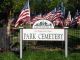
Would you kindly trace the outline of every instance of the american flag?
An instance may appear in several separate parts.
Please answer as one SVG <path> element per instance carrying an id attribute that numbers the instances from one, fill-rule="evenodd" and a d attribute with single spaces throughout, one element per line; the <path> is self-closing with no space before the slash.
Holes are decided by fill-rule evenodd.
<path id="1" fill-rule="evenodd" d="M 57 6 L 56 11 L 52 19 L 55 23 L 55 25 L 59 25 L 63 26 L 63 21 L 65 13 L 65 7 L 63 5 L 63 1 L 61 4 Z"/>
<path id="2" fill-rule="evenodd" d="M 63 25 L 67 26 L 71 26 L 70 25 L 72 22 L 70 11 L 69 10 L 67 18 L 64 22 L 65 24 Z"/>
<path id="3" fill-rule="evenodd" d="M 42 18 L 52 21 L 53 16 L 54 17 L 56 11 L 56 7 L 55 9 L 48 13 L 46 14 L 48 15 L 46 15 Z"/>
<path id="4" fill-rule="evenodd" d="M 79 24 L 80 26 L 80 16 L 79 14 L 76 18 L 78 26 Z"/>
<path id="5" fill-rule="evenodd" d="M 37 21 L 45 18 L 42 17 L 42 14 L 40 14 L 36 16 L 32 19 L 31 23 L 33 24 Z"/>
<path id="6" fill-rule="evenodd" d="M 80 25 L 80 14 L 78 10 L 77 11 L 75 17 L 75 19 L 78 25 Z"/>
<path id="7" fill-rule="evenodd" d="M 45 19 L 49 19 L 47 20 L 53 21 L 57 20 L 61 18 L 64 18 L 65 11 L 65 7 L 63 6 L 63 2 L 61 3 L 53 10 L 47 14 L 44 18 Z"/>
<path id="8" fill-rule="evenodd" d="M 72 21 L 71 26 L 72 27 L 77 27 L 78 24 L 80 24 L 80 20 L 79 22 L 80 18 L 80 15 L 78 9 Z"/>
<path id="9" fill-rule="evenodd" d="M 71 14 L 69 10 L 67 18 L 69 22 L 70 20 L 71 22 Z"/>
<path id="10" fill-rule="evenodd" d="M 29 5 L 29 0 L 28 1 L 28 2 L 27 2 L 22 10 L 16 23 L 15 26 L 16 27 L 21 24 L 25 23 L 29 23 L 30 21 L 30 9 Z"/>
<path id="11" fill-rule="evenodd" d="M 75 15 L 74 19 L 77 20 L 79 16 L 79 12 L 78 9 Z"/>
<path id="12" fill-rule="evenodd" d="M 80 27 L 80 17 L 79 15 L 77 22 L 77 23 Z"/>
<path id="13" fill-rule="evenodd" d="M 57 11 L 53 17 L 52 20 L 57 20 L 57 19 L 62 17 L 62 12 L 61 11 Z"/>

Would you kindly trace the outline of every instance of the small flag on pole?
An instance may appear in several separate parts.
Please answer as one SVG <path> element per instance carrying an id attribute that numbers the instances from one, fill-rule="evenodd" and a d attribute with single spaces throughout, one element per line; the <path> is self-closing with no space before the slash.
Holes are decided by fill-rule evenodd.
<path id="1" fill-rule="evenodd" d="M 25 23 L 29 23 L 30 21 L 30 9 L 29 5 L 29 0 L 28 1 L 28 2 L 27 2 L 22 10 L 16 23 L 15 26 L 16 27 L 21 24 Z"/>
<path id="2" fill-rule="evenodd" d="M 71 21 L 71 15 L 70 10 L 68 13 L 67 20 L 70 21 Z"/>

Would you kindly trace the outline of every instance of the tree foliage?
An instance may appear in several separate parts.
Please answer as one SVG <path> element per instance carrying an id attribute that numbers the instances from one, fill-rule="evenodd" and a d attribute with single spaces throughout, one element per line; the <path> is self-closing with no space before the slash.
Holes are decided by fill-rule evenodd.
<path id="1" fill-rule="evenodd" d="M 79 5 L 80 0 L 66 0 L 68 1 L 64 0 L 66 9 L 66 11 L 71 11 L 72 16 L 74 16 L 76 11 L 78 10 L 76 9 L 80 10 L 80 3 Z"/>
<path id="2" fill-rule="evenodd" d="M 41 14 L 43 14 L 50 11 L 56 7 L 59 2 L 59 1 L 63 1 L 66 8 L 66 12 L 70 10 L 72 13 L 72 15 L 76 14 L 74 12 L 78 9 L 80 9 L 80 3 L 79 5 L 80 0 L 30 0 L 30 5 L 31 13 L 36 15 L 37 14 L 43 13 Z M 18 16 L 23 7 L 27 1 L 28 0 L 0 0 L 0 17 L 1 15 L 0 19 L 7 18 L 14 17 Z"/>
<path id="3" fill-rule="evenodd" d="M 26 2 L 26 0 L 13 0 L 13 4 L 12 11 L 12 16 L 14 16 L 14 17 L 19 14 L 23 7 Z"/>
<path id="4" fill-rule="evenodd" d="M 30 0 L 31 8 L 32 13 L 37 14 L 42 13 L 43 14 L 53 9 L 56 5 L 58 1 L 59 0 L 32 0 L 31 2 Z"/>
<path id="5" fill-rule="evenodd" d="M 4 19 L 6 24 L 7 24 L 10 13 L 10 11 L 12 8 L 12 3 L 13 5 L 12 0 L 2 0 L 4 1 L 0 1 L 0 20 L 3 19 Z"/>

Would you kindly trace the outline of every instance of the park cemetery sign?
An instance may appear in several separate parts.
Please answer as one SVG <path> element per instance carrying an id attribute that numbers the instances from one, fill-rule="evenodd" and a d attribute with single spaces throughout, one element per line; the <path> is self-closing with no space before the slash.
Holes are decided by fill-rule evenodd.
<path id="1" fill-rule="evenodd" d="M 57 30 L 59 29 L 54 29 L 54 27 L 52 23 L 50 21 L 46 20 L 40 20 L 36 22 L 35 22 L 32 28 L 34 29 L 23 29 L 23 40 L 41 40 L 39 41 L 48 40 L 46 41 L 50 40 L 48 41 L 57 40 L 55 41 L 59 40 L 57 41 L 64 40 L 64 29 L 61 29 Z"/>
<path id="2" fill-rule="evenodd" d="M 64 29 L 58 29 L 60 30 L 56 29 L 23 29 L 23 40 L 37 40 L 44 41 L 42 40 L 49 41 L 64 41 Z"/>
<path id="3" fill-rule="evenodd" d="M 50 21 L 46 20 L 40 20 L 34 23 L 32 28 L 34 29 L 22 29 L 24 28 L 20 27 L 20 59 L 22 59 L 22 42 L 23 40 L 32 41 L 65 41 L 65 57 L 67 57 L 68 53 L 68 47 L 67 49 L 68 46 L 67 41 L 68 43 L 67 37 L 68 39 L 67 34 L 67 28 L 61 29 L 54 29 L 54 26 Z"/>

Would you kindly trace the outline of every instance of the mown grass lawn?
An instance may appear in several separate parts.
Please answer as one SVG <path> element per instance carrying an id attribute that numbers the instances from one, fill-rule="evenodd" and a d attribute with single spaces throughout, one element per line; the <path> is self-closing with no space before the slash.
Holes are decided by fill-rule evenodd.
<path id="1" fill-rule="evenodd" d="M 38 51 L 34 50 L 28 50 L 24 52 L 23 53 L 23 59 L 22 60 L 80 60 L 80 53 L 69 53 L 69 54 L 68 58 L 65 58 L 64 53 L 65 52 L 57 51 L 42 51 L 36 50 Z M 4 53 L 0 53 L 0 60 L 20 60 L 19 58 L 19 54 L 17 54 L 10 52 L 2 52 Z"/>
<path id="2" fill-rule="evenodd" d="M 21 60 L 80 60 L 80 52 L 76 52 L 76 54 L 74 51 L 72 54 L 69 50 L 68 58 L 65 58 L 64 51 L 52 51 L 38 50 L 33 50 L 29 49 L 31 50 L 27 50 L 23 52 L 23 59 Z M 15 53 L 8 51 L 10 52 L 6 52 L 0 53 L 0 60 L 20 60 L 19 56 L 20 55 Z M 80 35 L 80 29 L 68 29 L 69 39 L 73 41 L 70 42 L 76 42 L 73 40 L 75 40 L 78 39 L 76 40 L 80 39 L 79 35 L 80 37 L 79 33 Z M 78 42 L 79 42 L 79 41 L 78 40 Z"/>

